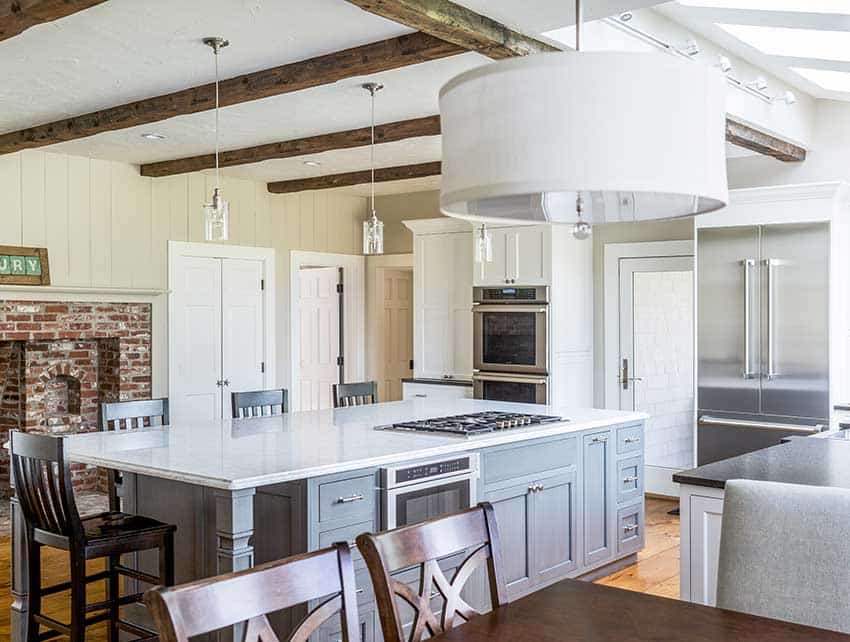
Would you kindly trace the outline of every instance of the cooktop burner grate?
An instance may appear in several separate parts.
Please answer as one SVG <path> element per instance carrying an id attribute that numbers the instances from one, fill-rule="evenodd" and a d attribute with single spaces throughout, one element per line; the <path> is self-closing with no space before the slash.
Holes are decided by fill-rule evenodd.
<path id="1" fill-rule="evenodd" d="M 482 412 L 398 423 L 377 427 L 378 430 L 386 430 L 441 433 L 465 436 L 470 436 L 504 430 L 564 421 L 561 417 L 554 416 L 492 411 Z"/>

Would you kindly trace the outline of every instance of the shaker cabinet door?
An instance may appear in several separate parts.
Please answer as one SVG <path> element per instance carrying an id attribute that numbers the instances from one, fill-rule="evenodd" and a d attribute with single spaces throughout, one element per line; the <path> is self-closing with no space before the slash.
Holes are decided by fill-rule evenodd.
<path id="1" fill-rule="evenodd" d="M 514 599 L 528 592 L 534 581 L 532 536 L 534 529 L 532 522 L 534 493 L 532 489 L 533 483 L 530 481 L 497 490 L 492 490 L 486 493 L 486 500 L 493 505 L 501 539 L 505 578 L 507 585 L 509 598 Z"/>
<path id="2" fill-rule="evenodd" d="M 533 495 L 534 570 L 535 574 L 535 583 L 542 584 L 559 579 L 577 568 L 577 547 L 576 520 L 577 514 L 576 471 L 572 471 L 541 480 L 536 484 L 537 488 Z"/>
<path id="3" fill-rule="evenodd" d="M 584 562 L 585 566 L 590 566 L 610 558 L 614 553 L 611 539 L 612 499 L 611 479 L 612 455 L 611 432 L 605 432 L 583 436 L 583 472 Z"/>

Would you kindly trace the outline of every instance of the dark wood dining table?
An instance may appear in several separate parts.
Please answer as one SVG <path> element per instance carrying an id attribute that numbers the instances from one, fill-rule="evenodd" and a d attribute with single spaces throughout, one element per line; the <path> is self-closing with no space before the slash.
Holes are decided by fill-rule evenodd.
<path id="1" fill-rule="evenodd" d="M 739 642 L 850 642 L 850 635 L 751 615 L 574 580 L 565 580 L 484 615 L 479 616 L 439 637 L 440 642 L 568 642 L 663 641 L 670 640 L 696 642 L 734 641 Z M 823 599 L 836 599 L 834 595 Z"/>

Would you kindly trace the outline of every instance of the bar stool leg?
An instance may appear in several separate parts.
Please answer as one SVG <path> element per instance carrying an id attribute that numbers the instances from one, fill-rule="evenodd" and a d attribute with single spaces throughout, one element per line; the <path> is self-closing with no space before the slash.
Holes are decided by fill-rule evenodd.
<path id="1" fill-rule="evenodd" d="M 109 573 L 108 586 L 108 598 L 110 601 L 108 631 L 108 642 L 118 642 L 119 638 L 119 629 L 118 624 L 120 616 L 120 610 L 118 601 L 120 596 L 120 577 L 116 569 L 120 562 L 120 555 L 111 555 L 108 559 L 108 569 Z"/>
<path id="2" fill-rule="evenodd" d="M 86 561 L 79 551 L 72 551 L 70 563 L 71 567 L 71 611 L 70 642 L 85 642 L 86 598 Z"/>
<path id="3" fill-rule="evenodd" d="M 32 533 L 27 533 L 28 565 L 27 569 L 28 575 L 29 608 L 27 612 L 27 640 L 37 640 L 39 633 L 39 626 L 35 619 L 35 614 L 40 614 L 42 609 L 41 590 L 41 545 L 32 542 L 33 537 Z"/>
<path id="4" fill-rule="evenodd" d="M 164 536 L 162 544 L 159 550 L 159 578 L 161 583 L 165 586 L 174 586 L 175 582 L 174 555 L 174 537 L 173 533 L 169 533 Z"/>

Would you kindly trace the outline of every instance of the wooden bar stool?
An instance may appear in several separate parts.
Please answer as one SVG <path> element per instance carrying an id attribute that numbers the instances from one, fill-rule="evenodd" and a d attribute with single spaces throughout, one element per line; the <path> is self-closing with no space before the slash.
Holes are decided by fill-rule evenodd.
<path id="1" fill-rule="evenodd" d="M 333 399 L 335 408 L 344 407 L 366 405 L 378 403 L 377 383 L 374 381 L 337 384 L 333 384 Z"/>
<path id="2" fill-rule="evenodd" d="M 462 599 L 461 590 L 478 566 L 487 563 L 491 603 L 493 609 L 508 603 L 507 591 L 502 562 L 500 541 L 493 508 L 489 503 L 481 503 L 477 507 L 424 522 L 377 534 L 364 533 L 357 537 L 357 545 L 366 562 L 373 584 L 385 642 L 421 642 L 426 632 L 433 638 L 453 628 L 458 618 L 467 621 L 480 613 Z M 472 551 L 449 580 L 438 564 L 439 559 L 468 550 Z M 420 569 L 419 594 L 406 584 L 392 577 L 396 571 L 416 566 Z M 416 611 L 414 623 L 406 640 L 396 597 L 400 598 Z M 431 604 L 434 591 L 442 598 L 442 612 L 438 617 Z"/>
<path id="3" fill-rule="evenodd" d="M 16 492 L 24 518 L 26 531 L 30 604 L 27 623 L 27 640 L 33 641 L 51 638 L 59 634 L 69 636 L 72 642 L 84 642 L 86 626 L 109 620 L 109 641 L 117 642 L 120 629 L 144 639 L 155 638 L 155 632 L 120 619 L 120 606 L 141 602 L 142 593 L 120 597 L 119 580 L 122 575 L 150 584 L 174 584 L 174 526 L 145 517 L 112 511 L 81 518 L 78 512 L 72 489 L 70 466 L 64 455 L 65 439 L 50 436 L 11 432 L 11 462 Z M 41 586 L 41 550 L 43 546 L 69 551 L 70 581 L 46 587 Z M 156 577 L 121 565 L 121 555 L 157 548 L 159 552 L 159 573 Z M 43 597 L 65 591 L 71 592 L 71 622 L 67 625 L 41 612 Z M 101 580 L 108 581 L 107 600 L 86 604 L 87 583 Z M 108 557 L 107 570 L 86 576 L 86 560 Z M 40 633 L 42 625 L 49 632 Z"/>
<path id="4" fill-rule="evenodd" d="M 232 418 L 239 418 L 281 415 L 289 412 L 288 401 L 288 391 L 284 389 L 234 392 L 231 395 Z"/>
<path id="5" fill-rule="evenodd" d="M 157 587 L 146 592 L 145 601 L 157 624 L 161 642 L 187 642 L 190 638 L 240 623 L 247 623 L 243 639 L 247 642 L 280 642 L 266 615 L 320 598 L 326 598 L 304 618 L 287 639 L 293 642 L 304 642 L 332 617 L 340 613 L 343 642 L 360 642 L 354 569 L 348 544 L 338 543 L 327 549 L 299 555 L 246 570 L 171 588 Z"/>

